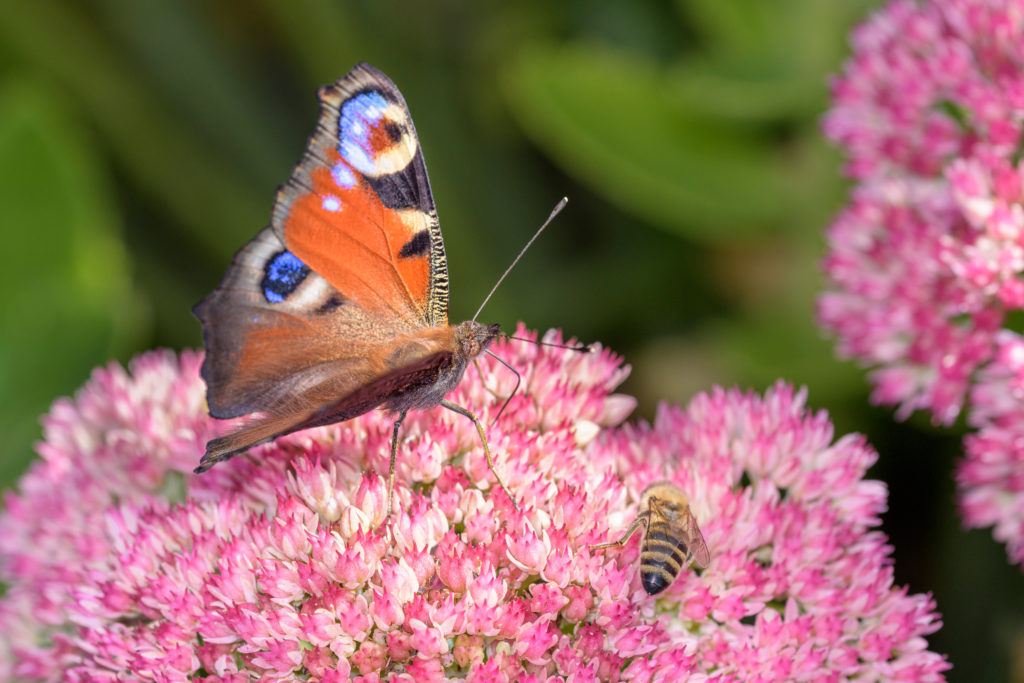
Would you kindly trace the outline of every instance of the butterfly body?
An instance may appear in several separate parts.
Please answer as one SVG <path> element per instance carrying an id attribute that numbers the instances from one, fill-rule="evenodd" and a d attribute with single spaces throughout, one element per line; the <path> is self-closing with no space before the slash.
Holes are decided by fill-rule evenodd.
<path id="1" fill-rule="evenodd" d="M 448 274 L 443 242 L 423 159 L 410 115 L 400 92 L 382 72 L 362 63 L 335 84 L 319 90 L 321 109 L 319 123 L 290 179 L 278 191 L 270 224 L 238 252 L 219 287 L 194 309 L 203 326 L 206 355 L 202 368 L 210 414 L 219 419 L 250 416 L 235 432 L 209 442 L 197 472 L 276 437 L 303 429 L 344 421 L 381 407 L 398 414 L 392 441 L 389 498 L 393 481 L 398 429 L 407 411 L 443 405 L 472 419 L 476 424 L 489 464 L 493 465 L 482 426 L 472 413 L 443 399 L 460 382 L 468 362 L 484 351 L 500 330 L 471 320 L 451 327 L 448 322 Z"/>

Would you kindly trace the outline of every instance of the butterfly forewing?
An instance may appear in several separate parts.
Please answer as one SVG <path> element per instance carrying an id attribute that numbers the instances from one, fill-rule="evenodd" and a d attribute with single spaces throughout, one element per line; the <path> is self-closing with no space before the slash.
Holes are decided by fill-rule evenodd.
<path id="1" fill-rule="evenodd" d="M 360 64 L 337 84 L 320 89 L 321 112 L 317 129 L 291 179 L 279 190 L 272 222 L 275 231 L 298 258 L 364 308 L 436 326 L 447 325 L 448 277 L 443 242 L 424 162 L 412 121 L 401 93 L 385 75 L 367 64 Z"/>

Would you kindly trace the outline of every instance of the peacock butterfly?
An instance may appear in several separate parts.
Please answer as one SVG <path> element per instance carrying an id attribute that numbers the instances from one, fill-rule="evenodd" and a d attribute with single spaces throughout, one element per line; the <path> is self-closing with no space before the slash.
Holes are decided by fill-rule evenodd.
<path id="1" fill-rule="evenodd" d="M 461 380 L 468 362 L 483 352 L 499 332 L 499 326 L 468 321 L 451 327 L 448 320 L 449 281 L 443 240 L 418 139 L 404 99 L 387 75 L 363 62 L 333 85 L 319 89 L 320 118 L 303 157 L 277 194 L 270 224 L 238 252 L 217 289 L 193 309 L 203 326 L 206 356 L 202 366 L 210 415 L 221 419 L 252 416 L 235 432 L 209 441 L 196 473 L 279 436 L 307 428 L 341 422 L 381 407 L 397 414 L 391 441 L 387 511 L 391 510 L 399 430 L 408 410 L 443 406 L 473 420 L 482 441 L 487 462 L 502 489 L 516 502 L 495 469 L 482 424 L 471 411 L 443 399 Z"/>

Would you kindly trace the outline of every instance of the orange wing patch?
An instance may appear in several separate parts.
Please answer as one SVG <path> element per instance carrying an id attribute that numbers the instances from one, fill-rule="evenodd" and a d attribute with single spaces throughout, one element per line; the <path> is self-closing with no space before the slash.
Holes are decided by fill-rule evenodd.
<path id="1" fill-rule="evenodd" d="M 380 353 L 381 346 L 418 329 L 406 319 L 373 314 L 348 299 L 317 273 L 310 270 L 289 253 L 271 228 L 264 229 L 237 254 L 220 287 L 194 308 L 204 327 L 204 339 L 207 355 L 202 371 L 208 387 L 208 402 L 213 416 L 223 418 L 272 409 L 294 395 L 304 393 L 326 367 L 342 368 L 354 387 L 374 378 L 375 369 L 366 359 Z"/>
<path id="2" fill-rule="evenodd" d="M 422 156 L 412 122 L 401 94 L 384 75 L 364 63 L 337 84 L 320 89 L 321 120 L 303 158 L 288 183 L 279 190 L 272 225 L 288 249 L 345 296 L 371 312 L 397 317 L 417 326 L 447 326 L 448 279 L 444 247 Z"/>
<path id="3" fill-rule="evenodd" d="M 369 311 L 385 312 L 404 318 L 424 319 L 430 292 L 429 235 L 427 217 L 416 209 L 398 210 L 386 208 L 365 180 L 359 180 L 350 188 L 340 187 L 334 178 L 339 174 L 324 167 L 311 170 L 312 191 L 293 200 L 284 227 L 284 242 L 295 255 L 345 295 Z M 335 151 L 327 154 L 335 157 L 335 164 L 343 164 Z"/>

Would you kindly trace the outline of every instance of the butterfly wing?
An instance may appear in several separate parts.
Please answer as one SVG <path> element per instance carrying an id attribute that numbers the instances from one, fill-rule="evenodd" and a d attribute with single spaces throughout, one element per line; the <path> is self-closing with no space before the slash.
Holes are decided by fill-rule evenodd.
<path id="1" fill-rule="evenodd" d="M 416 359 L 402 364 L 393 370 L 377 373 L 365 383 L 351 388 L 351 369 L 344 362 L 339 366 L 326 364 L 307 376 L 308 384 L 299 391 L 289 394 L 271 410 L 259 417 L 248 421 L 243 427 L 226 436 L 211 440 L 195 473 L 201 473 L 218 463 L 254 446 L 291 432 L 347 420 L 362 414 L 378 406 L 383 398 L 410 387 L 431 383 L 436 377 L 438 367 L 452 364 L 453 354 L 445 349 L 437 349 L 431 352 L 420 353 Z"/>
<path id="2" fill-rule="evenodd" d="M 418 321 L 429 326 L 447 325 L 448 277 L 443 242 L 426 171 L 413 123 L 401 93 L 384 74 L 364 62 L 335 84 L 320 89 L 321 110 L 318 125 L 304 155 L 289 181 L 279 189 L 271 223 L 278 236 L 299 259 L 354 301 L 371 312 Z"/>
<path id="3" fill-rule="evenodd" d="M 412 329 L 401 319 L 378 316 L 347 298 L 286 250 L 271 228 L 264 229 L 237 254 L 220 287 L 196 307 L 195 312 L 203 324 L 207 355 L 202 367 L 211 416 L 222 419 L 260 412 L 236 432 L 210 442 L 198 472 L 257 444 L 292 431 L 345 420 L 371 410 L 399 390 L 426 382 L 452 359 L 450 328 Z M 375 343 L 375 337 L 387 338 L 388 344 Z"/>
<path id="4" fill-rule="evenodd" d="M 443 243 L 418 140 L 403 97 L 385 75 L 363 63 L 334 85 L 320 89 L 321 117 L 303 157 L 287 183 L 279 189 L 271 223 L 238 253 L 219 287 L 194 309 L 203 324 L 207 355 L 202 368 L 211 415 L 220 419 L 262 412 L 239 431 L 210 443 L 201 469 L 260 442 L 297 429 L 344 420 L 377 407 L 398 390 L 424 382 L 451 359 L 453 338 L 447 323 L 448 278 Z"/>
<path id="5" fill-rule="evenodd" d="M 372 358 L 377 349 L 371 338 L 355 331 L 376 328 L 378 335 L 393 338 L 411 330 L 402 319 L 374 316 L 338 291 L 285 248 L 271 228 L 266 228 L 238 252 L 219 288 L 194 309 L 203 325 L 207 355 L 201 371 L 208 387 L 208 402 L 211 416 L 223 419 L 255 412 L 275 412 L 292 397 L 317 384 L 328 374 L 348 376 L 352 389 L 373 378 Z"/>

